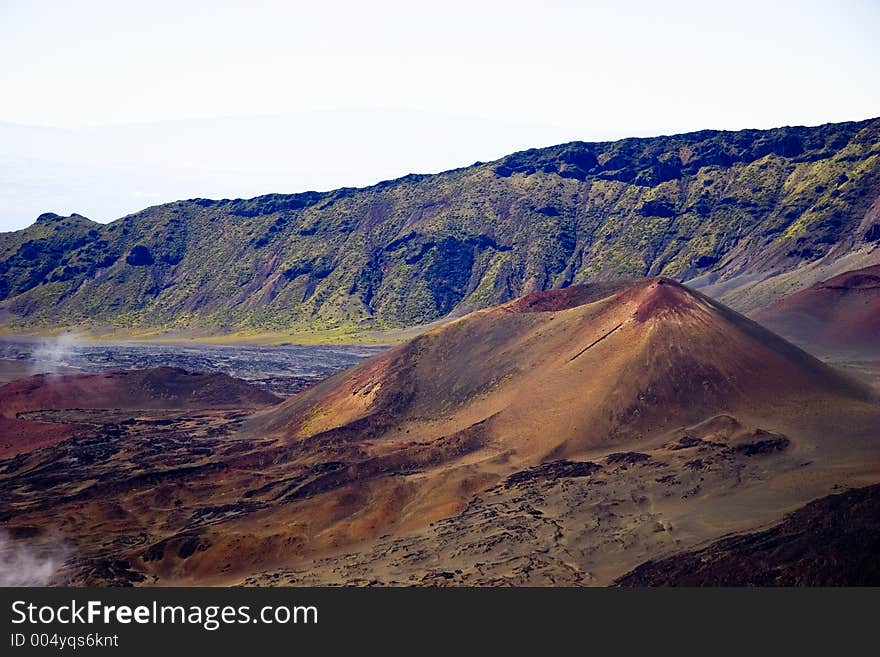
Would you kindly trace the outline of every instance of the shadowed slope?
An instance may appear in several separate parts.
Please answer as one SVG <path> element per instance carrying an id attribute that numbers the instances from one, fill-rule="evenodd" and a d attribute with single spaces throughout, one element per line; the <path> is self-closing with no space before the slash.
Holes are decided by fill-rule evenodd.
<path id="1" fill-rule="evenodd" d="M 643 564 L 616 582 L 623 586 L 880 586 L 880 561 L 876 558 L 880 547 L 880 486 L 875 485 L 816 500 L 793 513 L 780 524 L 765 531 L 724 539 L 703 549 Z"/>
<path id="2" fill-rule="evenodd" d="M 880 355 L 880 265 L 843 273 L 798 292 L 754 313 L 754 317 L 760 322 L 792 340 L 805 345 L 832 352 L 855 354 Z"/>

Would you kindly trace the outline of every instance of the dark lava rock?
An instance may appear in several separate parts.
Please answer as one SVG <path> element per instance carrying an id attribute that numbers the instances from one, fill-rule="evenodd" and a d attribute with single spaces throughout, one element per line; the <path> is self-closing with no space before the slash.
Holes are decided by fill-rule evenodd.
<path id="1" fill-rule="evenodd" d="M 592 475 L 603 467 L 593 462 L 583 461 L 557 460 L 530 468 L 510 475 L 505 482 L 506 486 L 519 485 L 541 479 L 553 480 L 561 478 L 586 477 Z"/>
<path id="2" fill-rule="evenodd" d="M 187 534 L 174 536 L 160 541 L 152 545 L 143 552 L 141 556 L 144 562 L 159 561 L 164 558 L 169 548 L 175 548 L 176 556 L 181 559 L 187 559 L 198 551 L 205 551 L 210 545 L 197 535 Z"/>
<path id="3" fill-rule="evenodd" d="M 178 548 L 177 556 L 182 559 L 186 559 L 193 555 L 197 551 L 205 551 L 209 545 L 196 536 L 191 536 L 186 538 L 185 538 Z"/>
<path id="4" fill-rule="evenodd" d="M 699 269 L 709 267 L 717 263 L 719 259 L 717 256 L 701 255 L 694 264 L 695 267 Z"/>
<path id="5" fill-rule="evenodd" d="M 720 540 L 701 550 L 686 552 L 661 560 L 647 562 L 615 581 L 619 586 L 880 586 L 880 488 L 879 484 L 819 499 L 808 504 L 790 515 L 781 523 L 767 530 Z"/>
<path id="6" fill-rule="evenodd" d="M 669 218 L 675 216 L 676 210 L 673 204 L 666 200 L 651 200 L 644 203 L 639 210 L 639 214 L 642 216 L 655 216 L 665 218 Z"/>
<path id="7" fill-rule="evenodd" d="M 142 245 L 135 245 L 126 258 L 126 262 L 130 265 L 135 266 L 146 266 L 154 264 L 155 261 L 151 253 L 148 248 Z"/>
<path id="8" fill-rule="evenodd" d="M 598 165 L 598 159 L 595 153 L 580 146 L 572 145 L 561 156 L 562 161 L 567 164 L 573 165 L 585 171 L 589 171 Z"/>
<path id="9" fill-rule="evenodd" d="M 547 205 L 536 210 L 542 215 L 552 217 L 559 216 L 560 212 L 557 208 L 551 205 Z"/>
<path id="10" fill-rule="evenodd" d="M 646 461 L 651 457 L 647 454 L 635 452 L 621 452 L 610 454 L 607 458 L 607 462 L 610 464 L 634 464 Z"/>
<path id="11" fill-rule="evenodd" d="M 9 537 L 14 540 L 29 539 L 40 535 L 44 532 L 41 528 L 32 526 L 19 526 L 15 527 L 9 527 L 7 530 Z"/>
<path id="12" fill-rule="evenodd" d="M 783 451 L 790 445 L 790 440 L 784 436 L 764 432 L 755 435 L 767 435 L 771 437 L 758 440 L 754 442 L 740 445 L 730 448 L 731 452 L 748 456 L 766 454 Z"/>
<path id="13" fill-rule="evenodd" d="M 703 445 L 706 442 L 701 439 L 690 436 L 684 436 L 675 443 L 669 446 L 669 449 L 674 451 Z"/>
<path id="14" fill-rule="evenodd" d="M 130 587 L 137 583 L 145 581 L 146 577 L 141 573 L 131 569 L 131 565 L 127 560 L 119 559 L 99 558 L 87 562 L 80 568 L 79 578 L 86 586 L 123 587 Z"/>

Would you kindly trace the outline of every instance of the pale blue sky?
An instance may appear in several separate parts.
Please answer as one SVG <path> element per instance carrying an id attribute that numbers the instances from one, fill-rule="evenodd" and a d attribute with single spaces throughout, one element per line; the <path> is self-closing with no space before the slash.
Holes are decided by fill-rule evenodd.
<path id="1" fill-rule="evenodd" d="M 875 1 L 781 2 L 536 2 L 334 2 L 163 2 L 53 2 L 0 0 L 0 231 L 26 226 L 42 211 L 76 212 L 105 221 L 154 203 L 194 196 L 231 197 L 367 184 L 413 171 L 429 172 L 494 158 L 515 150 L 576 139 L 593 140 L 711 128 L 730 129 L 854 120 L 880 115 L 879 53 L 880 3 Z"/>

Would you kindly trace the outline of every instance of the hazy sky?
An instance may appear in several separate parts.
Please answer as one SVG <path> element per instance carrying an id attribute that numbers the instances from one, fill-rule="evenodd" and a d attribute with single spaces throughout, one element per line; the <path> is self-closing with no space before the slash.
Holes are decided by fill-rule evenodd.
<path id="1" fill-rule="evenodd" d="M 861 119 L 880 115 L 880 47 L 880 3 L 875 0 L 812 2 L 665 2 L 447 1 L 202 2 L 53 2 L 0 0 L 0 186 L 0 230 L 23 227 L 41 211 L 72 212 L 105 221 L 157 202 L 196 196 L 239 196 L 367 184 L 412 171 L 428 172 L 494 158 L 515 150 L 575 139 L 591 140 L 716 128 L 732 129 Z"/>

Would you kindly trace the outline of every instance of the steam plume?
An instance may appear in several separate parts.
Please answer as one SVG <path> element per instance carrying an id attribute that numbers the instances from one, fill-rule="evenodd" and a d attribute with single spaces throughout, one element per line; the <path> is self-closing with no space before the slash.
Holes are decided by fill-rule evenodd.
<path id="1" fill-rule="evenodd" d="M 33 544 L 29 545 L 22 541 L 12 539 L 7 532 L 0 530 L 0 587 L 25 586 L 46 586 L 51 584 L 59 569 L 69 554 L 69 550 L 62 544 L 57 542 L 37 545 Z"/>

